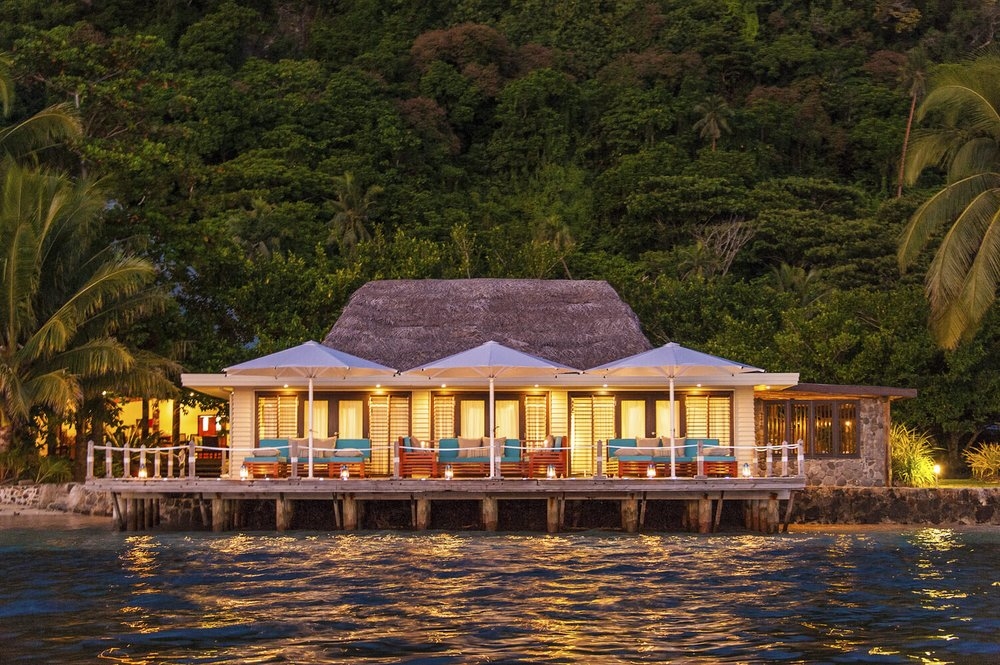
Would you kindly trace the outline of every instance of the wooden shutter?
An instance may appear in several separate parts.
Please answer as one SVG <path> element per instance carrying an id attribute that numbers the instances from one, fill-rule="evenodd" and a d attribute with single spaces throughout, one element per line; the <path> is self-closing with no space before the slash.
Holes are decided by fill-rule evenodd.
<path id="1" fill-rule="evenodd" d="M 294 395 L 284 395 L 282 396 L 274 396 L 258 397 L 257 419 L 258 431 L 258 439 L 279 438 L 288 438 L 298 436 L 298 397 Z"/>
<path id="2" fill-rule="evenodd" d="M 543 395 L 527 395 L 525 399 L 525 439 L 529 448 L 534 448 L 540 445 L 548 434 L 547 427 L 547 398 Z"/>

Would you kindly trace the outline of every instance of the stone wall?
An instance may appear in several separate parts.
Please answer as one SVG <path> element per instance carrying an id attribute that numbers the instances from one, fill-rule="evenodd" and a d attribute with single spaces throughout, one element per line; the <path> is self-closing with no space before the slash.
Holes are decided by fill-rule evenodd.
<path id="1" fill-rule="evenodd" d="M 951 525 L 1000 524 L 1000 488 L 846 488 L 810 487 L 795 496 L 791 523 L 842 524 L 918 524 Z"/>
<path id="2" fill-rule="evenodd" d="M 107 493 L 89 491 L 81 484 L 70 483 L 66 484 L 31 484 L 0 487 L 0 504 L 10 505 L 25 508 L 31 508 L 103 516 L 110 516 L 112 513 L 110 497 Z"/>

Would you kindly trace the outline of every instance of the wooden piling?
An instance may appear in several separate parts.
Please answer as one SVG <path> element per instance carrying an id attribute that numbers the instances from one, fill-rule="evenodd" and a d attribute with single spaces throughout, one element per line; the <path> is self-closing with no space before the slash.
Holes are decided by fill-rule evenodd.
<path id="1" fill-rule="evenodd" d="M 357 530 L 359 519 L 359 510 L 358 501 L 352 496 L 344 496 L 343 501 L 343 528 L 346 530 Z"/>
<path id="2" fill-rule="evenodd" d="M 415 526 L 417 530 L 426 530 L 429 528 L 431 519 L 431 500 L 424 498 L 416 499 L 416 522 Z"/>
<path id="3" fill-rule="evenodd" d="M 126 530 L 132 532 L 139 530 L 138 529 L 138 518 L 137 499 L 127 499 L 126 502 L 127 523 Z"/>
<path id="4" fill-rule="evenodd" d="M 285 531 L 291 527 L 294 511 L 294 506 L 292 501 L 284 496 L 282 496 L 275 500 L 276 506 L 276 530 L 280 532 Z"/>
<path id="5" fill-rule="evenodd" d="M 342 523 L 341 510 L 341 506 L 340 499 L 334 494 L 333 504 L 334 522 L 335 529 L 340 529 L 343 527 Z"/>
<path id="6" fill-rule="evenodd" d="M 713 515 L 712 510 L 712 500 L 706 496 L 698 500 L 698 533 L 711 533 Z"/>
<path id="7" fill-rule="evenodd" d="M 214 497 L 211 501 L 211 510 L 212 528 L 213 532 L 223 532 L 227 529 L 229 521 L 228 517 L 229 509 L 228 500 Z"/>
<path id="8" fill-rule="evenodd" d="M 767 524 L 766 533 L 777 533 L 779 529 L 780 519 L 779 506 L 779 502 L 776 494 L 772 494 L 767 501 L 766 516 L 766 522 Z"/>
<path id="9" fill-rule="evenodd" d="M 498 523 L 498 500 L 494 497 L 487 496 L 482 499 L 482 516 L 484 527 L 486 531 L 496 531 Z"/>
<path id="10" fill-rule="evenodd" d="M 638 532 L 639 520 L 639 500 L 635 498 L 630 498 L 621 500 L 621 508 L 622 528 L 629 533 L 634 533 Z"/>
<path id="11" fill-rule="evenodd" d="M 558 533 L 560 529 L 560 523 L 561 503 L 559 497 L 549 496 L 547 499 L 547 533 Z"/>

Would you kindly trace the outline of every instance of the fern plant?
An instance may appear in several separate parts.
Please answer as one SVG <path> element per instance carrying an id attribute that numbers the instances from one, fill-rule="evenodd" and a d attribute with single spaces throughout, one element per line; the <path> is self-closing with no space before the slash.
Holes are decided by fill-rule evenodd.
<path id="1" fill-rule="evenodd" d="M 891 426 L 890 436 L 892 474 L 895 485 L 918 487 L 933 486 L 936 481 L 934 453 L 937 449 L 929 435 L 908 427 L 901 423 L 896 423 Z"/>
<path id="2" fill-rule="evenodd" d="M 982 443 L 976 448 L 965 450 L 963 455 L 972 472 L 973 476 L 981 480 L 995 482 L 1000 480 L 1000 443 Z"/>

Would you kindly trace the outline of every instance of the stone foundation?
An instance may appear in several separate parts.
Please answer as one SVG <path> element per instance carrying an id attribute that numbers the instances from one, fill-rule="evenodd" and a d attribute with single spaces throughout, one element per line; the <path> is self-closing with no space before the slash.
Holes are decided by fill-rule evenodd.
<path id="1" fill-rule="evenodd" d="M 1000 525 L 1000 488 L 846 488 L 810 487 L 796 494 L 791 522 L 825 524 L 879 524 L 968 525 L 983 524 Z"/>
<path id="2" fill-rule="evenodd" d="M 62 484 L 18 485 L 0 487 L 0 504 L 26 508 L 31 508 L 100 516 L 110 516 L 112 513 L 110 497 L 107 493 L 88 491 L 83 485 L 75 483 Z"/>

